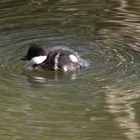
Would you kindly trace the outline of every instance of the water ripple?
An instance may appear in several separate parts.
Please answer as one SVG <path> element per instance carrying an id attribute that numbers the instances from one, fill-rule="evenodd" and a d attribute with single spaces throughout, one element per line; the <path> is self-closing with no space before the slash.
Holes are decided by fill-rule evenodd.
<path id="1" fill-rule="evenodd" d="M 140 62 L 140 43 L 139 36 L 140 32 L 139 19 L 139 8 L 140 2 L 136 1 L 131 2 L 127 0 L 110 1 L 76 0 L 26 0 L 22 1 L 14 0 L 1 0 L 0 3 L 0 80 L 0 92 L 1 130 L 0 128 L 1 139 L 65 139 L 69 140 L 82 139 L 80 140 L 99 139 L 106 140 L 110 139 L 129 140 L 139 140 L 140 135 L 139 116 L 139 100 Z M 30 43 L 46 44 L 46 47 L 59 46 L 66 46 L 78 52 L 81 56 L 90 62 L 90 66 L 86 69 L 72 74 L 67 73 L 44 71 L 37 71 L 30 68 L 29 63 L 18 61 L 26 52 Z"/>

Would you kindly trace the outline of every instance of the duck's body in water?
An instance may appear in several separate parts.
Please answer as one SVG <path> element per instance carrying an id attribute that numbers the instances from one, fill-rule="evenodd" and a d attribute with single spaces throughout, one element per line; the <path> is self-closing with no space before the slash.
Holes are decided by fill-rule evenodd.
<path id="1" fill-rule="evenodd" d="M 71 71 L 71 72 L 88 66 L 88 63 L 84 60 L 75 52 L 67 48 L 60 47 L 56 47 L 48 49 L 45 49 L 44 47 L 37 45 L 31 45 L 27 53 L 21 60 L 28 60 L 32 62 L 32 67 L 35 68 L 48 70 L 55 71 L 65 71 L 63 72 Z"/>

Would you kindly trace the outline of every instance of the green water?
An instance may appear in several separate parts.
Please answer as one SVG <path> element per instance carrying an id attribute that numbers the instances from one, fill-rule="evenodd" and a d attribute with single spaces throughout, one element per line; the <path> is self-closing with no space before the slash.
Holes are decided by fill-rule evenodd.
<path id="1" fill-rule="evenodd" d="M 140 48 L 140 1 L 138 0 L 65 0 L 1 0 L 0 3 L 0 140 L 90 140 L 140 140 Z M 31 70 L 28 63 L 22 62 L 18 60 L 26 53 L 30 43 L 46 44 L 46 47 L 66 46 L 78 52 L 84 58 L 90 62 L 88 69 L 74 73 L 48 72 Z"/>

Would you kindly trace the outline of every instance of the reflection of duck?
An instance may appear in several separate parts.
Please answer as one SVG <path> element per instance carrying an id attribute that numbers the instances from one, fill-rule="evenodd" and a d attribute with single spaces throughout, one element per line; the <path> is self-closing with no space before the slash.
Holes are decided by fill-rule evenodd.
<path id="1" fill-rule="evenodd" d="M 86 67 L 88 65 L 86 61 L 79 57 L 79 55 L 73 51 L 67 48 L 55 47 L 56 48 L 47 49 L 47 50 L 41 46 L 37 45 L 31 45 L 31 46 L 28 51 L 26 55 L 20 60 L 31 60 L 33 68 L 39 68 L 48 70 L 61 71 L 67 72 L 68 71 L 74 71 L 83 67 Z"/>

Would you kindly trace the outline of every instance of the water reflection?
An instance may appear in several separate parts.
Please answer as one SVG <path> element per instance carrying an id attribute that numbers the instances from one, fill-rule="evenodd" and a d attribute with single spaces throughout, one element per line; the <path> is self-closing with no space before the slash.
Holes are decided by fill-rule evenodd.
<path id="1" fill-rule="evenodd" d="M 136 89 L 126 87 L 122 87 L 119 85 L 120 86 L 113 85 L 115 86 L 106 86 L 104 87 L 106 91 L 106 100 L 108 111 L 114 115 L 115 120 L 120 128 L 122 129 L 124 134 L 128 139 L 133 140 L 139 140 L 140 136 L 140 126 L 138 122 L 136 120 L 136 114 L 135 109 L 133 106 L 137 101 L 140 97 L 140 92 L 139 87 L 135 88 Z"/>
<path id="2" fill-rule="evenodd" d="M 44 140 L 48 139 L 87 140 L 97 139 L 106 140 L 111 139 L 128 140 L 138 140 L 140 136 L 140 121 L 139 119 L 140 113 L 135 106 L 139 101 L 140 63 L 140 43 L 139 8 L 140 4 L 139 0 L 129 1 L 131 0 L 119 0 L 117 1 L 111 0 L 106 1 L 96 0 L 26 0 L 22 1 L 16 0 L 0 0 L 0 60 L 0 110 L 1 116 L 0 125 L 0 131 L 1 139 L 39 139 Z M 66 74 L 51 72 L 41 72 L 28 69 L 28 66 L 18 61 L 26 51 L 29 43 L 37 43 L 48 44 L 48 47 L 57 46 L 66 46 L 78 52 L 81 56 L 87 60 L 91 60 L 91 64 L 88 70 L 72 74 Z"/>

